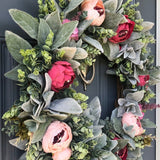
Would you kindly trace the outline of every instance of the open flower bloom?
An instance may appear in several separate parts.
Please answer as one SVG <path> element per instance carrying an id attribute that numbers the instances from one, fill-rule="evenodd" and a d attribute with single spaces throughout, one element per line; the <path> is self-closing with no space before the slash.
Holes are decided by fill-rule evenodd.
<path id="1" fill-rule="evenodd" d="M 56 153 L 61 152 L 68 148 L 72 139 L 72 135 L 71 128 L 65 123 L 59 121 L 55 121 L 51 123 L 48 128 L 43 138 L 42 143 L 42 147 L 44 151 L 44 152 L 49 153 L 54 153 L 52 154 Z M 65 153 L 67 152 L 66 150 Z"/>
<path id="2" fill-rule="evenodd" d="M 64 151 L 54 153 L 52 157 L 53 159 L 54 160 L 69 160 L 69 159 L 71 156 L 72 152 L 70 148 L 67 148 L 63 150 Z"/>
<path id="3" fill-rule="evenodd" d="M 75 74 L 71 66 L 71 64 L 65 61 L 58 61 L 54 63 L 52 67 L 48 72 L 49 75 L 52 80 L 52 90 L 56 92 L 58 92 L 63 89 L 67 88 L 72 84 L 74 79 L 75 79 Z"/>
<path id="4" fill-rule="evenodd" d="M 69 40 L 73 40 L 71 39 L 78 41 L 79 37 L 78 35 L 79 31 L 78 28 L 75 28 L 74 32 L 71 34 L 73 35 L 71 35 Z M 70 22 L 70 20 L 68 19 L 64 19 L 62 23 L 63 24 Z"/>
<path id="5" fill-rule="evenodd" d="M 131 35 L 134 29 L 135 23 L 135 22 L 130 20 L 126 14 L 125 16 L 126 18 L 128 22 L 127 22 L 120 24 L 119 25 L 117 31 L 116 30 L 117 35 L 114 36 L 109 39 L 110 42 L 114 43 L 118 43 L 123 42 L 130 38 Z"/>
<path id="6" fill-rule="evenodd" d="M 116 156 L 117 154 L 121 160 L 126 160 L 127 158 L 128 153 L 128 149 L 126 145 L 124 148 L 116 152 Z M 114 140 L 117 140 L 121 138 L 115 137 Z"/>
<path id="7" fill-rule="evenodd" d="M 128 126 L 133 126 L 132 130 L 135 134 L 135 136 L 137 136 L 143 134 L 145 131 L 142 127 L 139 117 L 136 116 L 130 112 L 127 112 L 123 114 L 122 121 L 123 126 L 124 124 Z"/>
<path id="8" fill-rule="evenodd" d="M 137 82 L 137 86 L 145 86 L 145 84 L 147 84 L 150 78 L 150 76 L 148 75 L 139 75 L 138 78 L 139 78 L 139 82 Z"/>
<path id="9" fill-rule="evenodd" d="M 83 11 L 87 11 L 87 15 L 86 19 L 89 20 L 93 20 L 93 23 L 92 21 L 91 25 L 100 26 L 103 22 L 105 18 L 105 10 L 104 5 L 102 0 L 84 0 L 82 4 L 81 5 L 81 10 Z"/>

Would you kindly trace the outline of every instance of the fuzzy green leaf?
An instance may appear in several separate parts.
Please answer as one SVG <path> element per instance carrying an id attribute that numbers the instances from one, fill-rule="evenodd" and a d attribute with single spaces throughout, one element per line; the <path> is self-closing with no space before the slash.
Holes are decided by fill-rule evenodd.
<path id="1" fill-rule="evenodd" d="M 145 20 L 142 24 L 143 28 L 142 32 L 146 32 L 152 29 L 154 25 L 154 23 L 146 21 Z"/>
<path id="2" fill-rule="evenodd" d="M 18 81 L 18 74 L 17 70 L 19 69 L 23 69 L 26 67 L 23 65 L 19 65 L 17 66 L 11 70 L 6 73 L 5 72 L 5 77 L 12 80 L 17 81 Z"/>
<path id="3" fill-rule="evenodd" d="M 154 123 L 148 119 L 143 119 L 142 118 L 141 123 L 144 129 L 145 128 L 156 128 L 156 127 L 155 123 Z"/>
<path id="4" fill-rule="evenodd" d="M 46 21 L 53 32 L 54 33 L 56 33 L 61 26 L 62 25 L 59 14 L 56 10 L 55 12 L 53 12 L 47 16 Z"/>
<path id="5" fill-rule="evenodd" d="M 21 108 L 26 112 L 32 112 L 33 110 L 33 105 L 30 100 L 22 104 Z"/>
<path id="6" fill-rule="evenodd" d="M 87 58 L 88 54 L 89 53 L 85 52 L 87 51 L 82 48 L 77 48 L 77 50 L 73 58 L 79 60 Z"/>
<path id="7" fill-rule="evenodd" d="M 44 19 L 40 19 L 40 21 L 38 33 L 38 45 L 40 46 L 44 45 L 48 35 L 49 34 L 51 29 L 50 28 L 46 21 Z"/>
<path id="8" fill-rule="evenodd" d="M 71 22 L 63 24 L 59 29 L 57 33 L 53 42 L 53 47 L 52 49 L 58 48 L 59 47 L 65 43 L 69 38 L 75 29 L 77 27 L 78 23 L 77 21 L 71 21 Z"/>
<path id="9" fill-rule="evenodd" d="M 39 24 L 37 20 L 33 17 L 27 13 L 16 9 L 10 9 L 9 12 L 13 20 L 32 38 L 35 39 L 37 39 L 38 32 L 38 28 Z"/>
<path id="10" fill-rule="evenodd" d="M 70 12 L 77 8 L 83 1 L 84 0 L 71 0 L 69 4 L 64 10 L 65 15 L 66 15 Z"/>
<path id="11" fill-rule="evenodd" d="M 23 63 L 23 56 L 19 53 L 21 49 L 25 49 L 24 50 L 28 49 L 32 49 L 32 47 L 27 41 L 15 34 L 9 31 L 6 31 L 5 34 L 5 38 L 7 46 L 8 49 L 13 58 L 19 63 Z"/>
<path id="12" fill-rule="evenodd" d="M 113 13 L 116 11 L 118 3 L 118 0 L 109 0 L 105 2 L 104 5 L 106 10 L 110 12 L 114 12 Z"/>
<path id="13" fill-rule="evenodd" d="M 9 140 L 9 143 L 15 147 L 21 150 L 25 150 L 26 149 L 26 145 L 28 142 L 28 140 L 24 139 L 26 140 L 20 140 L 20 138 L 14 138 L 16 139 Z"/>
<path id="14" fill-rule="evenodd" d="M 21 155 L 21 157 L 17 160 L 26 160 L 26 151 L 25 153 Z"/>

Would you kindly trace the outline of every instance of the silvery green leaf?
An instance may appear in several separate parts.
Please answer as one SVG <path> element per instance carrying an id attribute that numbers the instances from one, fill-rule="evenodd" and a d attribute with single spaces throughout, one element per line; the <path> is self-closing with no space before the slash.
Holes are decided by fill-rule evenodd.
<path id="1" fill-rule="evenodd" d="M 11 70 L 6 73 L 5 74 L 4 76 L 9 79 L 16 81 L 18 81 L 18 74 L 17 70 L 19 69 L 23 69 L 22 70 L 26 67 L 25 66 L 21 64 L 17 66 Z"/>
<path id="2" fill-rule="evenodd" d="M 80 65 L 80 63 L 78 61 L 74 60 L 68 60 L 68 61 L 71 65 L 71 66 L 73 69 L 77 69 Z"/>
<path id="3" fill-rule="evenodd" d="M 46 130 L 53 120 L 54 119 L 47 119 L 45 123 L 40 124 L 37 130 L 34 132 L 31 143 L 33 144 L 34 143 L 41 141 L 46 131 Z"/>
<path id="4" fill-rule="evenodd" d="M 18 116 L 18 118 L 22 119 L 30 116 L 30 114 L 24 111 L 25 112 L 21 112 Z"/>
<path id="5" fill-rule="evenodd" d="M 89 104 L 88 108 L 90 109 L 90 115 L 92 115 L 94 119 L 93 120 L 94 125 L 97 125 L 99 121 L 101 114 L 101 106 L 100 101 L 98 97 L 95 97 Z"/>
<path id="6" fill-rule="evenodd" d="M 133 127 L 134 126 L 129 126 L 125 124 L 123 124 L 123 129 L 126 134 L 133 138 L 135 137 L 135 131 L 133 129 L 132 131 Z"/>
<path id="7" fill-rule="evenodd" d="M 129 93 L 132 93 L 137 91 L 137 89 L 125 89 L 123 92 L 124 97 L 127 97 L 125 96 Z"/>
<path id="8" fill-rule="evenodd" d="M 128 93 L 126 97 L 127 100 L 135 100 L 136 102 L 140 102 L 142 100 L 144 96 L 144 90 L 140 91 L 139 91 L 132 93 Z"/>
<path id="9" fill-rule="evenodd" d="M 51 88 L 52 80 L 47 72 L 46 74 L 45 72 L 45 88 L 43 92 L 44 93 L 48 91 L 51 91 Z"/>
<path id="10" fill-rule="evenodd" d="M 65 98 L 61 99 L 57 99 L 52 102 L 51 102 L 50 106 L 46 107 L 49 109 L 53 111 L 65 113 L 70 114 L 79 114 L 83 112 L 81 111 L 83 111 L 81 107 L 78 103 L 77 101 L 72 98 Z"/>
<path id="11" fill-rule="evenodd" d="M 134 49 L 136 51 L 143 48 L 145 44 L 139 41 L 140 40 L 136 40 L 134 41 L 130 43 L 129 42 L 129 46 L 132 46 Z"/>
<path id="12" fill-rule="evenodd" d="M 50 105 L 50 103 L 53 97 L 55 92 L 53 91 L 47 91 L 49 92 L 45 92 L 43 95 L 43 98 L 45 102 L 45 104 L 44 108 L 45 108 Z"/>
<path id="13" fill-rule="evenodd" d="M 47 116 L 43 115 L 37 117 L 32 115 L 31 117 L 34 118 L 32 119 L 39 123 L 45 123 L 46 121 L 46 117 Z"/>
<path id="14" fill-rule="evenodd" d="M 103 44 L 104 53 L 103 54 L 111 61 L 112 61 L 117 58 L 117 57 L 119 54 L 119 44 L 112 43 L 108 42 L 109 43 Z"/>
<path id="15" fill-rule="evenodd" d="M 123 98 L 119 98 L 118 100 L 118 104 L 121 106 L 125 104 L 126 102 L 127 101 Z"/>
<path id="16" fill-rule="evenodd" d="M 31 103 L 35 105 L 40 105 L 42 103 L 37 99 L 36 99 L 32 96 L 30 96 Z"/>
<path id="17" fill-rule="evenodd" d="M 62 121 L 66 120 L 69 116 L 68 114 L 58 113 L 60 112 L 55 112 L 51 110 L 47 109 L 43 110 L 46 111 L 48 116 L 49 116 Z"/>
<path id="18" fill-rule="evenodd" d="M 106 143 L 107 139 L 107 138 L 105 134 L 103 134 L 99 137 L 98 137 L 96 141 L 97 141 L 97 146 L 96 144 L 95 149 L 101 149 L 107 145 L 107 141 Z"/>
<path id="19" fill-rule="evenodd" d="M 43 80 L 42 76 L 39 74 L 40 75 L 29 74 L 28 77 L 33 80 L 34 80 L 40 84 L 41 88 L 45 85 L 42 83 L 44 83 Z"/>
<path id="20" fill-rule="evenodd" d="M 21 150 L 25 150 L 26 149 L 26 145 L 28 142 L 28 140 L 26 139 L 22 140 L 19 138 L 14 138 L 16 139 L 9 140 L 9 143 L 15 147 Z"/>
<path id="21" fill-rule="evenodd" d="M 31 119 L 27 119 L 29 120 L 25 120 L 24 123 L 30 132 L 35 132 L 37 130 L 38 126 L 35 120 Z"/>
<path id="22" fill-rule="evenodd" d="M 117 117 L 122 117 L 125 112 L 125 107 L 124 106 L 120 106 L 118 109 Z"/>
<path id="23" fill-rule="evenodd" d="M 57 11 L 59 12 L 59 15 L 62 11 L 62 10 L 58 4 L 59 3 L 55 0 L 53 0 Z"/>
<path id="24" fill-rule="evenodd" d="M 133 77 L 128 77 L 128 79 L 132 85 L 136 85 L 137 84 L 137 80 Z"/>
<path id="25" fill-rule="evenodd" d="M 47 16 L 46 21 L 53 32 L 53 33 L 57 33 L 58 29 L 60 28 L 62 24 L 60 19 L 60 15 L 59 15 L 58 11 L 54 11 L 56 12 L 53 12 Z"/>
<path id="26" fill-rule="evenodd" d="M 26 160 L 26 151 L 25 153 L 21 155 L 21 157 L 17 160 Z"/>
<path id="27" fill-rule="evenodd" d="M 63 56 L 63 57 L 65 60 L 69 60 L 73 59 L 73 58 L 75 55 L 77 48 L 75 47 L 63 47 L 58 50 L 60 51 L 64 51 L 65 52 Z"/>
<path id="28" fill-rule="evenodd" d="M 32 49 L 32 47 L 27 41 L 15 34 L 9 31 L 6 31 L 5 34 L 5 38 L 7 46 L 8 49 L 13 58 L 19 63 L 23 63 L 23 57 L 20 53 L 21 48 L 22 49 L 26 50 L 27 49 Z"/>
<path id="29" fill-rule="evenodd" d="M 94 138 L 99 137 L 102 133 L 102 128 L 105 126 L 93 126 L 93 128 L 91 127 L 93 130 L 93 132 Z"/>
<path id="30" fill-rule="evenodd" d="M 37 39 L 38 32 L 38 28 L 39 24 L 37 20 L 33 17 L 27 13 L 16 9 L 10 9 L 9 12 L 13 20 L 32 38 L 35 39 Z"/>
<path id="31" fill-rule="evenodd" d="M 22 104 L 21 108 L 26 112 L 32 112 L 33 110 L 33 105 L 30 100 Z"/>
<path id="32" fill-rule="evenodd" d="M 141 37 L 141 33 L 137 32 L 132 32 L 131 36 L 126 42 L 126 43 L 131 42 L 140 38 Z"/>
<path id="33" fill-rule="evenodd" d="M 77 50 L 73 58 L 79 60 L 87 58 L 88 54 L 87 51 L 82 48 L 77 48 Z"/>
<path id="34" fill-rule="evenodd" d="M 40 22 L 38 32 L 38 40 L 37 38 L 38 44 L 39 46 L 43 46 L 44 45 L 48 35 L 49 35 L 51 29 L 50 28 L 46 21 L 44 19 L 40 19 Z"/>
<path id="35" fill-rule="evenodd" d="M 85 35 L 82 35 L 82 40 L 86 42 L 99 50 L 103 53 L 104 51 L 102 45 L 96 40 L 92 38 Z"/>
<path id="36" fill-rule="evenodd" d="M 121 121 L 121 119 L 119 118 L 114 118 L 113 120 L 112 118 L 113 124 L 113 126 L 116 132 L 120 134 L 124 133 L 123 132 Z"/>
<path id="37" fill-rule="evenodd" d="M 116 75 L 116 71 L 115 70 L 107 69 L 106 74 L 111 75 Z"/>
<path id="38" fill-rule="evenodd" d="M 123 135 L 123 138 L 127 140 L 128 140 L 128 142 L 133 149 L 137 148 L 135 146 L 135 141 L 130 137 L 126 135 Z"/>
<path id="39" fill-rule="evenodd" d="M 136 11 L 136 16 L 135 14 L 136 18 L 137 19 L 142 19 L 141 12 L 140 11 Z"/>
<path id="40" fill-rule="evenodd" d="M 107 151 L 109 152 L 106 151 L 104 152 L 103 153 L 101 157 L 102 157 L 102 160 L 117 160 L 117 156 L 116 158 L 115 154 L 112 154 L 114 153 Z"/>
<path id="41" fill-rule="evenodd" d="M 79 23 L 78 28 L 79 33 L 78 31 L 79 38 L 82 34 L 83 34 L 85 30 L 89 27 L 92 22 L 92 20 L 83 20 L 83 21 Z"/>
<path id="42" fill-rule="evenodd" d="M 104 3 L 105 10 L 109 11 L 110 12 L 114 12 L 112 13 L 116 12 L 117 7 L 118 3 L 118 0 L 109 0 Z"/>
<path id="43" fill-rule="evenodd" d="M 142 32 L 146 32 L 152 29 L 154 25 L 154 23 L 146 21 L 145 21 L 143 22 L 142 23 L 143 28 Z"/>
<path id="44" fill-rule="evenodd" d="M 127 75 L 129 74 L 129 71 L 127 71 L 125 65 L 124 67 L 122 63 L 120 66 L 120 68 L 121 72 Z"/>
<path id="45" fill-rule="evenodd" d="M 148 119 L 143 119 L 142 118 L 141 123 L 144 129 L 145 128 L 156 128 L 158 127 L 154 124 L 156 123 L 154 123 Z"/>
<path id="46" fill-rule="evenodd" d="M 123 15 L 118 13 L 106 12 L 106 16 L 104 21 L 102 25 L 103 26 L 108 29 L 112 29 L 116 31 L 119 24 L 123 22 L 124 24 L 125 18 Z"/>
<path id="47" fill-rule="evenodd" d="M 83 1 L 84 0 L 71 0 L 67 7 L 63 10 L 64 14 L 66 15 L 70 12 L 77 8 Z"/>
<path id="48" fill-rule="evenodd" d="M 119 10 L 121 8 L 123 1 L 124 0 L 118 0 L 117 10 Z"/>
<path id="49" fill-rule="evenodd" d="M 116 140 L 112 140 L 118 143 L 117 144 L 117 145 L 113 151 L 113 153 L 115 153 L 120 150 L 126 147 L 124 146 L 127 146 L 128 142 L 128 140 L 124 139 L 123 139 L 120 139 Z"/>
<path id="50" fill-rule="evenodd" d="M 140 62 L 141 50 L 139 50 L 136 52 L 136 56 L 135 59 L 130 59 L 132 63 L 137 64 L 135 65 L 140 65 L 141 61 Z"/>
<path id="51" fill-rule="evenodd" d="M 139 148 L 134 149 L 136 150 L 128 151 L 128 154 L 127 159 L 130 158 L 136 158 L 136 160 L 137 160 L 138 157 L 141 157 L 142 153 L 141 154 L 141 149 Z"/>
<path id="52" fill-rule="evenodd" d="M 111 116 L 111 120 L 114 120 L 112 119 L 117 118 L 118 110 L 118 108 L 117 108 L 113 110 Z"/>
<path id="53" fill-rule="evenodd" d="M 111 151 L 118 145 L 118 141 L 116 140 L 110 140 L 109 143 L 110 141 L 109 150 L 110 151 Z"/>
<path id="54" fill-rule="evenodd" d="M 71 22 L 63 24 L 62 25 L 59 29 L 56 35 L 55 34 L 55 38 L 53 42 L 53 46 L 52 49 L 55 49 L 59 47 L 65 43 L 69 38 L 74 31 L 78 24 L 78 21 L 71 21 Z"/>
<path id="55" fill-rule="evenodd" d="M 76 42 L 76 46 L 77 48 L 81 48 L 83 42 L 82 39 L 79 39 L 77 43 Z"/>

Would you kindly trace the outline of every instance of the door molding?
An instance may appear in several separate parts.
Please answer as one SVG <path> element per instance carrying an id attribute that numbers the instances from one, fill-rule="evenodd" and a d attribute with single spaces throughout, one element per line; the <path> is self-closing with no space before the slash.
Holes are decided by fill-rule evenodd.
<path id="1" fill-rule="evenodd" d="M 160 1 L 158 0 L 156 0 L 156 7 L 157 5 L 156 12 L 156 24 L 157 22 L 156 27 L 156 65 L 159 66 L 160 66 Z M 157 109 L 156 112 L 156 123 L 157 127 L 156 132 L 156 160 L 159 160 L 160 156 L 160 109 Z M 159 104 L 160 104 L 160 82 L 158 85 L 157 83 L 156 90 L 156 103 Z"/>

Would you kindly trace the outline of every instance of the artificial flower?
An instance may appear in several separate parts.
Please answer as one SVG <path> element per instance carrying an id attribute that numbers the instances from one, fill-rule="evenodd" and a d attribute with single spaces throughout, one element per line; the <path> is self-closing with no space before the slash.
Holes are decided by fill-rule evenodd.
<path id="1" fill-rule="evenodd" d="M 52 80 L 52 90 L 56 92 L 58 92 L 63 89 L 68 88 L 71 83 L 73 83 L 73 81 L 75 78 L 75 74 L 71 66 L 71 64 L 65 61 L 58 61 L 54 63 L 52 67 L 48 72 L 49 75 Z"/>
<path id="2" fill-rule="evenodd" d="M 81 10 L 83 11 L 87 11 L 87 15 L 86 19 L 89 20 L 93 20 L 91 24 L 91 25 L 100 26 L 103 22 L 105 18 L 105 8 L 102 0 L 84 0 L 82 4 L 81 5 Z"/>
<path id="3" fill-rule="evenodd" d="M 79 38 L 78 34 L 79 32 L 78 28 L 75 28 L 74 32 L 71 34 L 73 35 L 71 35 L 69 40 L 76 40 L 76 42 Z M 62 23 L 62 24 L 69 23 L 71 21 L 68 19 L 64 19 Z"/>
<path id="4" fill-rule="evenodd" d="M 56 153 L 64 151 L 65 154 L 66 150 L 65 152 L 64 150 L 68 148 L 72 139 L 72 134 L 71 129 L 66 123 L 58 121 L 55 121 L 51 123 L 48 128 L 43 138 L 42 143 L 42 147 L 44 151 L 44 152 L 48 153 L 52 153 L 54 154 Z"/>
<path id="5" fill-rule="evenodd" d="M 71 158 L 72 150 L 69 148 L 64 149 L 63 151 L 54 153 L 52 157 L 53 159 L 54 160 L 69 160 L 70 156 Z"/>
<path id="6" fill-rule="evenodd" d="M 143 129 L 140 121 L 139 117 L 136 116 L 130 112 L 127 112 L 123 114 L 122 120 L 122 124 L 128 126 L 133 126 L 132 131 L 133 132 L 135 133 L 135 137 L 136 136 L 143 134 L 145 130 Z"/>
<path id="7" fill-rule="evenodd" d="M 121 160 L 126 160 L 127 158 L 128 153 L 128 149 L 126 145 L 124 148 L 116 152 L 116 156 L 117 154 L 118 156 Z M 121 138 L 115 137 L 114 140 L 117 140 Z"/>
<path id="8" fill-rule="evenodd" d="M 139 82 L 137 82 L 137 86 L 145 86 L 148 82 L 150 78 L 150 76 L 148 75 L 139 75 L 138 78 L 139 78 Z"/>
<path id="9" fill-rule="evenodd" d="M 119 25 L 117 31 L 116 30 L 117 35 L 114 36 L 109 39 L 110 42 L 114 43 L 118 43 L 123 42 L 130 38 L 131 35 L 134 29 L 135 23 L 136 22 L 129 20 L 127 15 L 125 15 L 127 22 L 120 24 Z"/>

